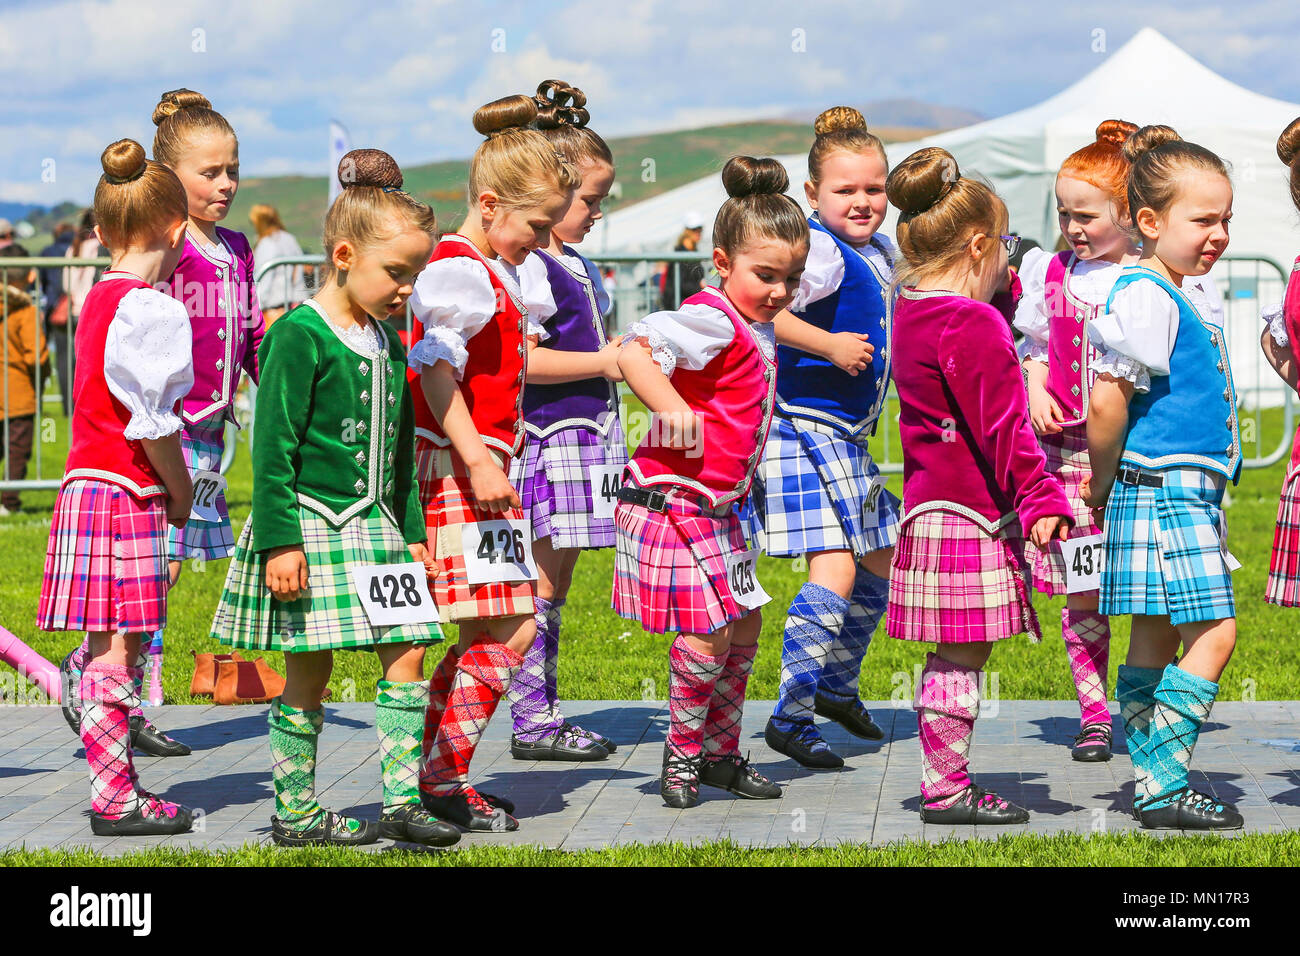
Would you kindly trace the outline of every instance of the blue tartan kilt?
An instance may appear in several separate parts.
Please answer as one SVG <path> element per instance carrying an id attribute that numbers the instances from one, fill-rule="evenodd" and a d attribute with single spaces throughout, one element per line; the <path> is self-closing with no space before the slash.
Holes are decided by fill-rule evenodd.
<path id="1" fill-rule="evenodd" d="M 872 496 L 872 482 L 881 474 L 867 449 L 865 436 L 860 442 L 848 441 L 830 426 L 774 415 L 764 454 L 750 496 L 739 512 L 749 540 L 775 558 L 847 549 L 857 557 L 894 545 L 897 540 L 901 506 L 899 499 L 883 487 Z"/>
<path id="2" fill-rule="evenodd" d="M 1101 578 L 1099 612 L 1109 615 L 1168 615 L 1173 625 L 1236 617 L 1232 583 L 1225 556 L 1226 520 L 1220 507 L 1227 479 L 1196 466 L 1163 470 L 1164 487 L 1156 488 L 1116 481 L 1107 504 L 1104 521 L 1106 559 Z"/>

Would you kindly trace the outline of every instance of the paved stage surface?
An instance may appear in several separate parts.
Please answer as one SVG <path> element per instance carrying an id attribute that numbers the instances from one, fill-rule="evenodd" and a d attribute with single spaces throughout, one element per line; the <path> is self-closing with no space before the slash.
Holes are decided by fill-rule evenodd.
<path id="1" fill-rule="evenodd" d="M 1070 760 L 1070 742 L 1077 729 L 1077 704 L 1071 701 L 985 701 L 976 730 L 971 762 L 978 783 L 1031 810 L 1031 822 L 1020 827 L 924 826 L 918 815 L 919 752 L 915 714 L 882 701 L 869 705 L 887 737 L 879 742 L 857 740 L 835 725 L 822 723 L 825 737 L 847 760 L 842 771 L 808 771 L 768 749 L 761 734 L 773 702 L 751 700 L 746 708 L 742 746 L 760 770 L 785 787 L 781 800 L 748 801 L 705 787 L 700 805 L 684 812 L 664 807 L 657 791 L 668 712 L 661 701 L 566 701 L 568 718 L 608 735 L 620 745 L 607 761 L 580 764 L 514 761 L 509 754 L 509 714 L 503 709 L 493 721 L 475 759 L 470 780 L 481 789 L 509 796 L 518 804 L 519 831 L 508 834 L 467 834 L 461 843 L 528 843 L 573 850 L 632 843 L 729 839 L 743 845 L 870 843 L 996 836 L 1002 833 L 1116 832 L 1137 829 L 1127 811 L 1134 785 L 1116 717 L 1117 753 L 1109 763 L 1085 764 Z M 103 838 L 92 835 L 88 821 L 89 785 L 84 754 L 56 707 L 0 706 L 0 848 L 90 847 L 110 855 L 160 844 L 218 849 L 268 841 L 272 802 L 265 705 L 224 707 L 166 706 L 148 711 L 154 722 L 195 749 L 191 757 L 136 759 L 143 786 L 204 813 L 195 832 L 170 838 Z M 1300 828 L 1300 701 L 1218 703 L 1196 749 L 1191 785 L 1236 804 L 1246 819 L 1245 833 Z M 381 808 L 373 703 L 328 705 L 318 764 L 318 794 L 323 806 L 375 819 Z"/>

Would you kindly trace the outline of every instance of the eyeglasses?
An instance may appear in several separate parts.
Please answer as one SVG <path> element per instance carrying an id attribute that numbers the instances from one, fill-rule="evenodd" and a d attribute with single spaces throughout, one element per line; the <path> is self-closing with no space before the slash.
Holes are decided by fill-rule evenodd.
<path id="1" fill-rule="evenodd" d="M 1014 235 L 1000 235 L 1000 239 L 1008 251 L 1008 255 L 1014 256 L 1020 247 L 1021 241 L 1021 237 Z"/>

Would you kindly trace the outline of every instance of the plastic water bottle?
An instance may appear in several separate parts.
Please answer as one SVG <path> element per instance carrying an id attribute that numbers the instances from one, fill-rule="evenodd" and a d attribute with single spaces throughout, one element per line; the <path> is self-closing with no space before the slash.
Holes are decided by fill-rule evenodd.
<path id="1" fill-rule="evenodd" d="M 162 678 L 163 658 L 163 630 L 157 630 L 153 635 L 148 651 L 149 674 L 146 698 L 143 703 L 147 706 L 160 706 L 163 702 Z"/>

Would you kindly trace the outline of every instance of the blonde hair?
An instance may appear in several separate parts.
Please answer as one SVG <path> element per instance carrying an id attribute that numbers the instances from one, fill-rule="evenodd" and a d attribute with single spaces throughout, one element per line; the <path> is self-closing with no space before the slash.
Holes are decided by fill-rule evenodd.
<path id="1" fill-rule="evenodd" d="M 256 230 L 260 238 L 276 231 L 285 229 L 277 209 L 271 205 L 258 203 L 252 206 L 249 212 L 249 220 Z"/>
<path id="2" fill-rule="evenodd" d="M 144 148 L 134 140 L 122 139 L 108 146 L 101 155 L 102 174 L 95 191 L 93 206 L 95 221 L 109 250 L 118 251 L 140 241 L 151 242 L 188 217 L 188 203 L 185 190 L 174 172 L 164 164 L 146 159 Z"/>
<path id="3" fill-rule="evenodd" d="M 732 259 L 758 240 L 771 239 L 806 248 L 810 243 L 808 223 L 799 205 L 785 193 L 790 181 L 783 166 L 776 159 L 735 156 L 728 160 L 722 172 L 722 180 L 729 197 L 719 210 L 712 229 L 712 242 Z"/>
<path id="4" fill-rule="evenodd" d="M 534 208 L 559 193 L 564 193 L 581 185 L 581 177 L 574 163 L 558 152 L 542 133 L 527 127 L 537 119 L 538 110 L 533 98 L 518 94 L 499 99 L 480 107 L 474 115 L 474 128 L 486 138 L 473 155 L 469 168 L 468 199 L 472 208 L 482 193 L 490 191 L 497 195 L 502 206 L 508 208 Z"/>
<path id="5" fill-rule="evenodd" d="M 1130 213 L 1135 219 L 1141 208 L 1149 208 L 1162 215 L 1177 198 L 1180 189 L 1179 172 L 1188 169 L 1197 169 L 1218 174 L 1230 180 L 1228 168 L 1221 158 L 1204 147 L 1185 141 L 1168 125 L 1144 126 L 1127 139 L 1122 148 L 1124 156 L 1131 163 L 1127 192 Z"/>
<path id="6" fill-rule="evenodd" d="M 869 131 L 865 118 L 859 111 L 851 107 L 835 106 L 820 113 L 814 123 L 815 139 L 808 156 L 808 166 L 809 178 L 815 188 L 820 184 L 824 161 L 834 152 L 843 151 L 857 154 L 872 151 L 877 153 L 888 168 L 888 160 L 882 141 Z"/>
<path id="7" fill-rule="evenodd" d="M 151 119 L 157 127 L 153 145 L 154 159 L 173 167 L 179 162 L 185 151 L 196 139 L 209 134 L 227 134 L 236 139 L 233 129 L 225 118 L 211 107 L 211 103 L 199 93 L 184 88 L 163 93 Z"/>
<path id="8" fill-rule="evenodd" d="M 888 199 L 900 212 L 896 233 L 899 249 L 905 259 L 896 269 L 897 282 L 910 286 L 922 278 L 944 272 L 962 260 L 966 243 L 972 234 L 982 233 L 995 240 L 1007 224 L 1007 207 L 988 184 L 961 174 L 957 162 L 949 152 L 939 147 L 926 147 L 911 154 L 890 173 L 885 186 Z"/>
<path id="9" fill-rule="evenodd" d="M 326 260 L 326 276 L 332 275 L 334 269 L 331 260 L 336 244 L 346 240 L 358 248 L 369 248 L 393 237 L 388 228 L 394 218 L 433 237 L 436 233 L 435 214 L 431 208 L 402 190 L 404 179 L 399 166 L 387 152 L 376 149 L 355 149 L 346 154 L 339 163 L 338 177 L 342 190 L 326 214 L 323 243 Z"/>

